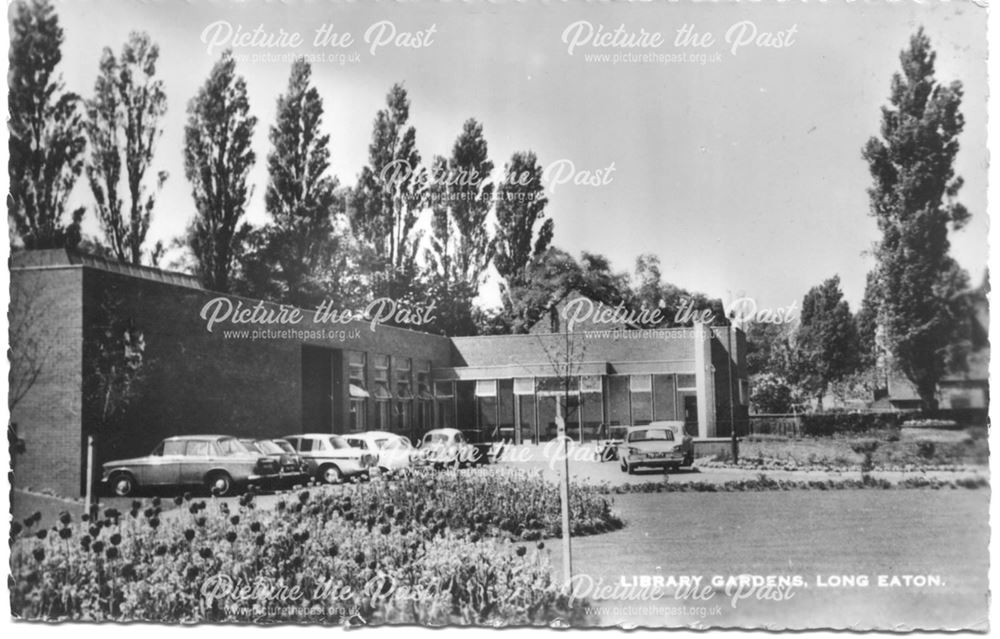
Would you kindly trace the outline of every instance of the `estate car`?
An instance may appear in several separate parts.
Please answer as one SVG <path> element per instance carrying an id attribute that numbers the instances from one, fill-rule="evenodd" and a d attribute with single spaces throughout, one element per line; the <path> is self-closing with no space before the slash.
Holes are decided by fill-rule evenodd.
<path id="1" fill-rule="evenodd" d="M 251 483 L 262 483 L 277 477 L 280 472 L 280 463 L 274 459 L 248 448 L 234 437 L 214 435 L 173 436 L 163 440 L 148 456 L 111 461 L 103 464 L 102 484 L 118 496 L 130 496 L 140 487 L 187 486 L 202 485 L 215 494 L 226 495 Z"/>

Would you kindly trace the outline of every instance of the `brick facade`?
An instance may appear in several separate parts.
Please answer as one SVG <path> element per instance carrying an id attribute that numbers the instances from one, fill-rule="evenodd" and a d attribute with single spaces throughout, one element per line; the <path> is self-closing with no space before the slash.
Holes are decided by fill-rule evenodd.
<path id="1" fill-rule="evenodd" d="M 697 391 L 680 387 L 682 379 L 694 379 L 696 342 L 692 329 L 674 329 L 641 339 L 601 336 L 545 334 L 448 338 L 415 331 L 354 321 L 343 324 L 316 324 L 312 308 L 303 312 L 303 320 L 293 325 L 234 324 L 222 321 L 209 332 L 202 311 L 212 299 L 252 307 L 260 302 L 206 291 L 190 276 L 113 263 L 60 251 L 36 251 L 14 255 L 11 271 L 13 297 L 47 309 L 43 315 L 31 318 L 26 335 L 11 335 L 13 348 L 37 340 L 51 347 L 36 380 L 12 413 L 27 451 L 16 460 L 15 485 L 79 495 L 85 488 L 86 435 L 96 434 L 98 462 L 145 454 L 164 437 L 182 434 L 215 433 L 251 437 L 276 437 L 298 432 L 347 432 L 353 428 L 398 430 L 411 436 L 440 423 L 439 401 L 417 387 L 419 369 L 431 372 L 423 380 L 453 380 L 454 424 L 464 428 L 480 427 L 475 380 L 498 380 L 498 403 L 511 402 L 514 379 L 556 377 L 562 372 L 601 378 L 600 390 L 581 405 L 591 427 L 615 414 L 617 424 L 636 415 L 635 398 L 629 399 L 630 378 L 650 376 L 655 403 L 645 408 L 653 419 L 685 419 L 686 399 Z M 100 426 L 100 402 L 93 362 L 105 331 L 118 336 L 128 325 L 142 332 L 145 344 L 141 392 L 116 423 Z M 712 334 L 709 346 L 716 396 L 711 404 L 726 426 L 699 429 L 712 436 L 729 431 L 729 389 L 739 398 L 739 380 L 745 378 L 741 332 Z M 388 355 L 388 400 L 380 401 L 378 362 Z M 364 354 L 364 379 L 351 381 L 351 353 Z M 11 306 L 12 327 L 33 310 Z M 737 345 L 730 378 L 729 343 Z M 734 415 L 745 415 L 745 407 L 734 405 Z M 535 432 L 548 437 L 545 423 Z M 264 309 L 277 310 L 280 306 L 266 303 Z M 499 404 L 497 414 L 510 408 Z"/>

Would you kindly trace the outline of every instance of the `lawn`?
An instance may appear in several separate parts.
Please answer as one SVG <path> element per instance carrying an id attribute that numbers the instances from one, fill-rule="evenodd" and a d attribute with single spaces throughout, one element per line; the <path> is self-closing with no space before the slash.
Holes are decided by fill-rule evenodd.
<path id="1" fill-rule="evenodd" d="M 790 492 L 703 495 L 681 493 L 619 496 L 614 506 L 627 522 L 621 531 L 574 540 L 574 571 L 612 582 L 634 575 L 730 575 L 801 575 L 808 585 L 786 601 L 745 600 L 732 607 L 721 592 L 710 602 L 686 602 L 696 613 L 680 615 L 651 610 L 627 618 L 602 615 L 601 624 L 673 625 L 758 626 L 789 628 L 985 628 L 988 588 L 989 490 L 900 491 Z M 878 588 L 873 582 L 878 575 L 940 575 L 942 588 Z M 816 588 L 816 578 L 839 575 L 868 575 L 873 583 L 868 587 Z M 722 603 L 722 614 L 700 616 L 698 608 Z M 672 598 L 656 603 L 676 607 Z M 552 552 L 555 565 L 562 561 L 558 552 Z M 628 602 L 606 602 L 624 607 Z"/>

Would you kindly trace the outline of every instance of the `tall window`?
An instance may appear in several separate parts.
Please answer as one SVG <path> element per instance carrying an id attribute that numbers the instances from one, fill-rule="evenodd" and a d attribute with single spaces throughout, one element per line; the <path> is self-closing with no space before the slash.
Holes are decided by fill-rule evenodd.
<path id="1" fill-rule="evenodd" d="M 455 395 L 454 382 L 448 381 L 439 381 L 434 384 L 435 390 L 437 425 L 438 428 L 447 428 L 454 427 L 456 422 L 455 413 Z"/>
<path id="2" fill-rule="evenodd" d="M 367 429 L 367 403 L 369 396 L 368 387 L 366 379 L 366 356 L 365 352 L 351 351 L 348 354 L 348 367 L 350 407 L 349 416 L 350 422 L 348 426 L 350 431 L 362 431 Z"/>
<path id="3" fill-rule="evenodd" d="M 394 357 L 394 372 L 396 383 L 396 409 L 394 414 L 396 430 L 403 433 L 412 427 L 412 405 L 413 399 L 411 374 L 412 370 L 412 361 L 408 358 Z"/>
<path id="4" fill-rule="evenodd" d="M 630 386 L 632 410 L 632 421 L 633 425 L 644 425 L 652 422 L 652 379 L 651 375 L 632 375 L 630 378 Z"/>
<path id="5" fill-rule="evenodd" d="M 373 393 L 376 411 L 376 430 L 389 430 L 391 426 L 390 416 L 392 395 L 390 388 L 389 355 L 375 354 L 374 359 L 374 370 Z"/>
<path id="6" fill-rule="evenodd" d="M 422 432 L 432 428 L 432 416 L 434 396 L 432 391 L 430 375 L 431 369 L 431 365 L 429 361 L 423 360 L 418 360 L 416 364 L 416 380 L 417 386 L 416 390 L 417 420 L 417 428 Z"/>
<path id="7" fill-rule="evenodd" d="M 477 380 L 475 392 L 477 401 L 477 427 L 482 430 L 484 436 L 492 440 L 498 427 L 497 380 Z"/>
<path id="8" fill-rule="evenodd" d="M 535 399 L 535 383 L 533 378 L 514 378 L 513 383 L 513 391 L 518 406 L 519 424 L 519 443 L 529 443 L 538 441 Z"/>

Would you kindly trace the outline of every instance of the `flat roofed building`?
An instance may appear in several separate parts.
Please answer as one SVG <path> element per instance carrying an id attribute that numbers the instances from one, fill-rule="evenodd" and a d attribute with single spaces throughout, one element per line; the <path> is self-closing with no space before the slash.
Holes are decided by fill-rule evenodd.
<path id="1" fill-rule="evenodd" d="M 435 426 L 477 430 L 482 437 L 520 443 L 545 441 L 555 436 L 556 403 L 561 402 L 569 437 L 592 441 L 611 425 L 639 425 L 654 420 L 680 420 L 699 438 L 726 437 L 746 423 L 748 399 L 744 335 L 736 328 L 700 326 L 642 332 L 583 325 L 570 332 L 547 332 L 536 326 L 531 334 L 451 338 L 357 320 L 333 324 L 316 320 L 313 309 L 301 310 L 301 321 L 293 324 L 217 324 L 208 331 L 206 305 L 222 303 L 245 309 L 259 306 L 277 315 L 289 307 L 207 291 L 190 275 L 122 264 L 60 250 L 16 252 L 11 261 L 11 419 L 26 447 L 15 461 L 15 486 L 72 494 L 84 492 L 87 436 L 98 437 L 98 462 L 146 454 L 164 437 L 208 432 L 260 438 L 307 432 L 392 431 L 415 438 Z M 105 335 L 127 326 L 142 332 L 144 346 L 141 391 L 116 423 L 103 426 L 95 365 Z"/>

